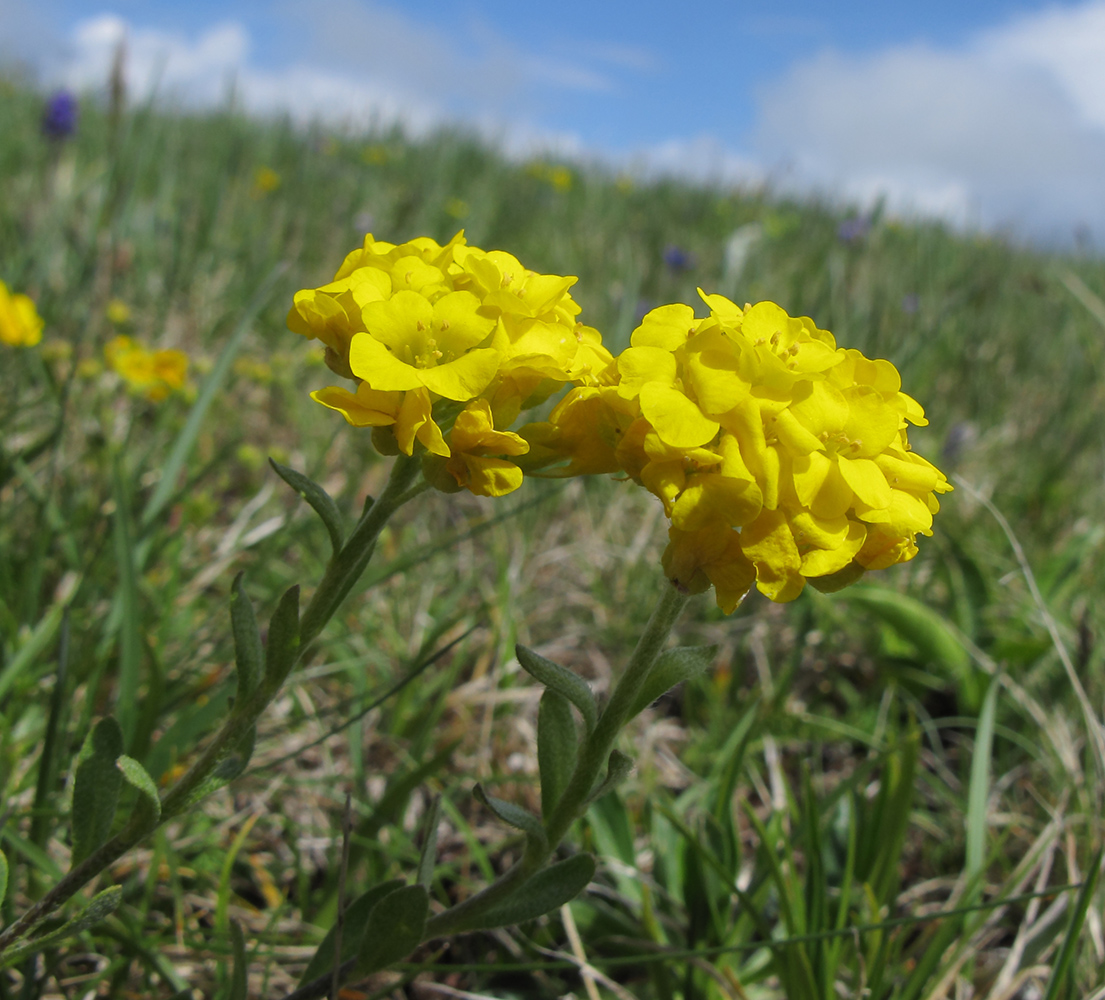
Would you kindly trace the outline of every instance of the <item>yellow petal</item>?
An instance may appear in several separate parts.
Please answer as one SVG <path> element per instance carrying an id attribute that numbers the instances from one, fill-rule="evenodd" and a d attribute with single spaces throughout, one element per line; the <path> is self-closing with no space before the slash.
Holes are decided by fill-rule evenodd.
<path id="1" fill-rule="evenodd" d="M 863 503 L 872 508 L 879 509 L 887 507 L 891 501 L 891 489 L 878 465 L 870 459 L 850 459 L 839 455 L 837 464 L 845 481 Z"/>
<path id="2" fill-rule="evenodd" d="M 806 577 L 818 577 L 836 573 L 852 562 L 853 558 L 860 550 L 865 540 L 867 531 L 864 526 L 854 521 L 848 521 L 845 536 L 832 547 L 812 549 L 803 555 L 801 565 L 801 574 Z"/>
<path id="3" fill-rule="evenodd" d="M 637 398 L 643 385 L 654 382 L 673 387 L 677 376 L 677 363 L 674 354 L 660 347 L 628 347 L 617 359 L 617 366 L 620 377 L 617 394 L 627 399 Z"/>
<path id="4" fill-rule="evenodd" d="M 682 304 L 670 304 L 651 310 L 643 319 L 641 325 L 631 334 L 631 345 L 635 347 L 656 347 L 671 352 L 682 346 L 697 322 L 692 307 Z"/>
<path id="5" fill-rule="evenodd" d="M 685 395 L 673 388 L 653 382 L 643 386 L 640 395 L 641 414 L 651 423 L 662 440 L 676 448 L 690 448 L 704 445 L 716 435 L 720 425 L 702 414 L 698 407 Z"/>
<path id="6" fill-rule="evenodd" d="M 420 381 L 435 394 L 458 401 L 463 401 L 474 398 L 490 384 L 496 373 L 501 355 L 493 349 L 481 348 L 472 351 L 444 365 L 419 370 Z"/>
<path id="7" fill-rule="evenodd" d="M 350 369 L 373 388 L 386 391 L 403 391 L 417 388 L 423 384 L 418 370 L 395 357 L 384 344 L 368 333 L 361 332 L 354 335 L 350 343 L 349 352 Z"/>
<path id="8" fill-rule="evenodd" d="M 321 404 L 342 414 L 351 425 L 360 427 L 367 426 L 386 426 L 395 423 L 400 397 L 398 392 L 377 392 L 362 383 L 356 395 L 341 387 L 331 386 L 312 392 L 311 397 Z"/>

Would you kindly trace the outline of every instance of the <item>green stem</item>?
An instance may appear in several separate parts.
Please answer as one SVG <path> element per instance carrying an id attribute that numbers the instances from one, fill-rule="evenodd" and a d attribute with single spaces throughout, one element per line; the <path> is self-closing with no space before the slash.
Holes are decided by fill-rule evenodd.
<path id="1" fill-rule="evenodd" d="M 547 847 L 539 850 L 529 844 L 523 857 L 505 873 L 480 892 L 461 903 L 433 917 L 427 922 L 424 941 L 463 930 L 479 917 L 508 897 L 533 874 L 546 864 L 571 826 L 583 813 L 619 733 L 628 721 L 632 707 L 649 673 L 663 649 L 672 628 L 690 599 L 674 588 L 666 586 L 639 640 L 628 665 L 592 732 L 583 741 L 571 779 L 554 811 L 545 824 Z"/>
<path id="2" fill-rule="evenodd" d="M 141 830 L 133 822 L 73 869 L 50 891 L 0 934 L 0 952 L 17 939 L 26 936 L 35 926 L 159 826 L 187 809 L 193 803 L 195 794 L 227 756 L 235 750 L 281 688 L 284 678 L 267 677 L 250 697 L 237 704 L 202 754 L 163 798 L 158 824 Z M 301 618 L 298 652 L 292 668 L 301 661 L 310 644 L 315 640 L 364 572 L 383 526 L 399 507 L 426 489 L 428 484 L 413 485 L 420 470 L 420 458 L 400 455 L 395 461 L 386 488 L 365 513 L 340 551 L 332 558 L 322 580 Z"/>

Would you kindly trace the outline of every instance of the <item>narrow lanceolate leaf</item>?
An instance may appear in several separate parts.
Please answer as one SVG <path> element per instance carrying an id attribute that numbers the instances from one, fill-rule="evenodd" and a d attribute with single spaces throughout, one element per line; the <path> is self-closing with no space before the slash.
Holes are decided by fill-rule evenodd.
<path id="1" fill-rule="evenodd" d="M 333 552 L 337 553 L 343 545 L 345 532 L 342 515 L 336 503 L 323 488 L 305 475 L 283 465 L 270 458 L 270 464 L 276 473 L 312 507 L 322 521 L 329 534 Z"/>
<path id="2" fill-rule="evenodd" d="M 717 654 L 717 646 L 677 647 L 662 653 L 647 676 L 630 712 L 631 717 L 638 714 L 672 688 L 705 672 L 714 661 Z"/>
<path id="3" fill-rule="evenodd" d="M 128 783 L 139 792 L 137 811 L 141 828 L 145 830 L 151 830 L 156 827 L 160 819 L 160 800 L 155 783 L 143 766 L 137 760 L 123 754 L 116 760 L 116 766 Z"/>
<path id="4" fill-rule="evenodd" d="M 270 689 L 274 692 L 279 688 L 295 663 L 299 650 L 299 586 L 295 585 L 285 592 L 271 618 L 265 652 L 265 680 Z"/>
<path id="5" fill-rule="evenodd" d="M 397 879 L 384 882 L 368 890 L 350 904 L 345 910 L 342 929 L 341 964 L 359 952 L 369 917 L 373 909 L 381 899 L 403 887 L 404 883 Z M 329 972 L 334 966 L 334 950 L 337 933 L 336 922 L 326 934 L 302 975 L 298 985 L 301 986 Z"/>
<path id="6" fill-rule="evenodd" d="M 972 755 L 966 822 L 966 864 L 964 873 L 969 883 L 982 871 L 986 855 L 986 839 L 988 823 L 988 809 L 991 786 L 993 742 L 996 717 L 997 696 L 1001 686 L 999 677 L 995 677 L 991 682 L 984 698 L 976 732 L 974 751 Z M 980 884 L 973 892 L 980 891 Z"/>
<path id="7" fill-rule="evenodd" d="M 19 943 L 0 954 L 0 970 L 21 964 L 26 958 L 53 947 L 60 942 L 84 932 L 102 921 L 117 909 L 122 899 L 122 887 L 113 886 L 97 894 L 79 915 L 56 930 L 35 939 Z"/>
<path id="8" fill-rule="evenodd" d="M 629 775 L 634 766 L 634 760 L 620 751 L 615 749 L 610 754 L 607 773 L 605 777 L 589 796 L 587 800 L 588 803 L 596 800 L 611 791 Z"/>
<path id="9" fill-rule="evenodd" d="M 6 857 L 2 851 L 0 851 L 0 904 L 2 904 L 6 896 L 9 869 Z"/>
<path id="10" fill-rule="evenodd" d="M 225 995 L 225 1000 L 248 1000 L 248 963 L 246 952 L 244 935 L 239 924 L 235 921 L 230 921 L 230 930 L 233 960 L 230 985 Z"/>
<path id="11" fill-rule="evenodd" d="M 503 822 L 525 833 L 528 839 L 540 845 L 546 844 L 546 834 L 543 826 L 538 818 L 527 810 L 512 803 L 487 795 L 480 784 L 476 784 L 472 792 L 477 800 L 487 807 Z"/>
<path id="12" fill-rule="evenodd" d="M 562 666 L 535 653 L 522 645 L 517 645 L 516 654 L 520 664 L 528 673 L 548 688 L 557 692 L 566 698 L 581 712 L 588 734 L 593 730 L 597 721 L 597 705 L 589 685 L 579 676 Z"/>
<path id="13" fill-rule="evenodd" d="M 112 717 L 105 717 L 89 732 L 78 755 L 74 779 L 71 815 L 72 837 L 72 865 L 77 865 L 107 840 L 117 808 L 119 793 L 123 777 L 115 762 L 123 755 L 123 736 L 118 724 Z"/>
<path id="14" fill-rule="evenodd" d="M 438 836 L 438 829 L 441 812 L 441 797 L 439 793 L 433 800 L 424 824 L 424 835 L 418 870 L 418 883 L 423 886 L 429 891 L 431 887 L 436 863 Z"/>
<path id="15" fill-rule="evenodd" d="M 139 692 L 142 657 L 141 624 L 139 618 L 138 571 L 129 493 L 126 487 L 121 459 L 117 456 L 113 466 L 115 514 L 114 535 L 116 556 L 118 567 L 118 589 L 116 598 L 120 611 L 119 626 L 119 653 L 116 710 L 126 749 L 133 750 L 139 726 L 140 709 Z"/>
<path id="16" fill-rule="evenodd" d="M 236 705 L 240 705 L 254 692 L 261 680 L 264 662 L 264 654 L 260 635 L 252 603 L 245 592 L 243 584 L 244 573 L 239 573 L 233 582 L 230 607 L 232 628 L 235 647 L 237 682 Z"/>
<path id="17" fill-rule="evenodd" d="M 355 978 L 366 976 L 406 957 L 422 941 L 428 908 L 428 892 L 421 884 L 401 888 L 387 895 L 374 906 L 367 921 L 354 973 Z"/>
<path id="18" fill-rule="evenodd" d="M 473 918 L 471 923 L 465 925 L 464 930 L 490 929 L 518 924 L 536 918 L 553 911 L 575 898 L 585 889 L 595 874 L 595 860 L 593 856 L 580 853 L 540 871 L 527 881 L 503 904 Z"/>
<path id="19" fill-rule="evenodd" d="M 568 784 L 576 764 L 579 740 L 569 701 L 557 691 L 550 688 L 544 692 L 540 702 L 537 727 L 537 749 L 541 788 L 542 814 L 546 817 L 551 815 Z"/>

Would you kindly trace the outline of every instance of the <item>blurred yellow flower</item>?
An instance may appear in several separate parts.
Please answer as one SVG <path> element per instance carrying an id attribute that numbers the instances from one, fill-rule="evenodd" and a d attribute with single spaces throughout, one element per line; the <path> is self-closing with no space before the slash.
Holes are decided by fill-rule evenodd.
<path id="1" fill-rule="evenodd" d="M 38 344 L 41 339 L 44 322 L 38 314 L 34 303 L 27 295 L 19 293 L 11 294 L 4 282 L 0 280 L 0 341 L 11 346 L 29 347 Z"/>
<path id="2" fill-rule="evenodd" d="M 448 200 L 444 206 L 447 214 L 457 219 L 461 219 L 467 216 L 470 210 L 468 203 L 462 199 L 454 197 Z"/>
<path id="3" fill-rule="evenodd" d="M 381 165 L 386 163 L 390 157 L 386 146 L 379 144 L 370 144 L 363 149 L 361 155 L 364 162 L 369 165 Z"/>
<path id="4" fill-rule="evenodd" d="M 185 384 L 189 358 L 184 353 L 176 350 L 160 350 L 151 352 L 127 336 L 116 336 L 105 347 L 105 356 L 108 366 L 123 378 L 130 388 L 154 402 L 162 401 L 175 391 L 182 389 Z"/>
<path id="5" fill-rule="evenodd" d="M 130 319 L 131 315 L 131 311 L 128 305 L 122 299 L 114 298 L 108 302 L 105 312 L 108 319 L 112 324 L 119 325 L 127 323 Z"/>
<path id="6" fill-rule="evenodd" d="M 331 385 L 312 394 L 316 401 L 343 414 L 350 425 L 388 429 L 399 451 L 411 456 L 416 443 L 440 459 L 465 457 L 444 466 L 459 486 L 484 495 L 500 495 L 520 485 L 521 471 L 506 473 L 491 460 L 521 454 L 529 445 L 505 431 L 523 409 L 541 402 L 566 383 L 590 383 L 612 360 L 596 331 L 577 322 L 579 307 L 568 292 L 577 279 L 531 272 L 510 254 L 467 246 L 460 232 L 445 246 L 425 237 L 398 246 L 366 236 L 363 247 L 350 253 L 330 284 L 297 292 L 287 322 L 292 331 L 325 343 L 327 364 L 337 373 L 358 383 L 355 392 Z"/>
<path id="7" fill-rule="evenodd" d="M 254 175 L 252 193 L 256 197 L 262 197 L 275 191 L 281 186 L 282 180 L 279 174 L 268 166 L 262 166 L 257 168 Z"/>
<path id="8" fill-rule="evenodd" d="M 533 162 L 527 168 L 527 174 L 545 182 L 558 191 L 567 191 L 572 187 L 574 178 L 571 169 L 563 165 L 555 166 L 540 162 Z"/>
<path id="9" fill-rule="evenodd" d="M 926 423 L 921 405 L 901 391 L 900 377 L 892 364 L 837 347 L 831 334 L 767 301 L 741 309 L 724 297 L 701 294 L 711 314 L 699 320 L 689 305 L 666 305 L 650 312 L 632 335 L 631 344 L 592 386 L 573 389 L 544 422 L 521 429 L 532 447 L 523 468 L 551 467 L 553 476 L 622 471 L 659 497 L 671 522 L 664 567 L 675 584 L 692 593 L 714 586 L 719 607 L 730 613 L 753 582 L 772 601 L 792 601 L 809 581 L 827 591 L 851 582 L 865 571 L 913 558 L 916 534 L 931 534 L 932 515 L 940 508 L 935 495 L 952 489 L 941 472 L 910 450 L 906 426 Z"/>

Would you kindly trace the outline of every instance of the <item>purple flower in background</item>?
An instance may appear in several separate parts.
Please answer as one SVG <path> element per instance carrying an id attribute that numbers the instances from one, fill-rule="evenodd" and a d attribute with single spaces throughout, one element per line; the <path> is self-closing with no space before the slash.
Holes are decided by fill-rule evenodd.
<path id="1" fill-rule="evenodd" d="M 696 262 L 694 256 L 687 251 L 673 244 L 668 244 L 663 251 L 663 259 L 665 264 L 671 271 L 676 273 L 693 269 Z"/>
<path id="2" fill-rule="evenodd" d="M 79 108 L 77 98 L 70 92 L 66 90 L 60 90 L 51 96 L 46 104 L 42 120 L 42 132 L 48 137 L 56 139 L 65 139 L 75 132 L 77 125 Z"/>
<path id="3" fill-rule="evenodd" d="M 919 309 L 919 296 L 913 292 L 902 297 L 901 308 L 904 313 L 911 315 L 917 313 Z"/>
<path id="4" fill-rule="evenodd" d="M 862 216 L 856 216 L 844 221 L 839 225 L 837 233 L 840 242 L 851 243 L 857 241 L 866 235 L 870 227 L 870 223 L 868 219 Z"/>

